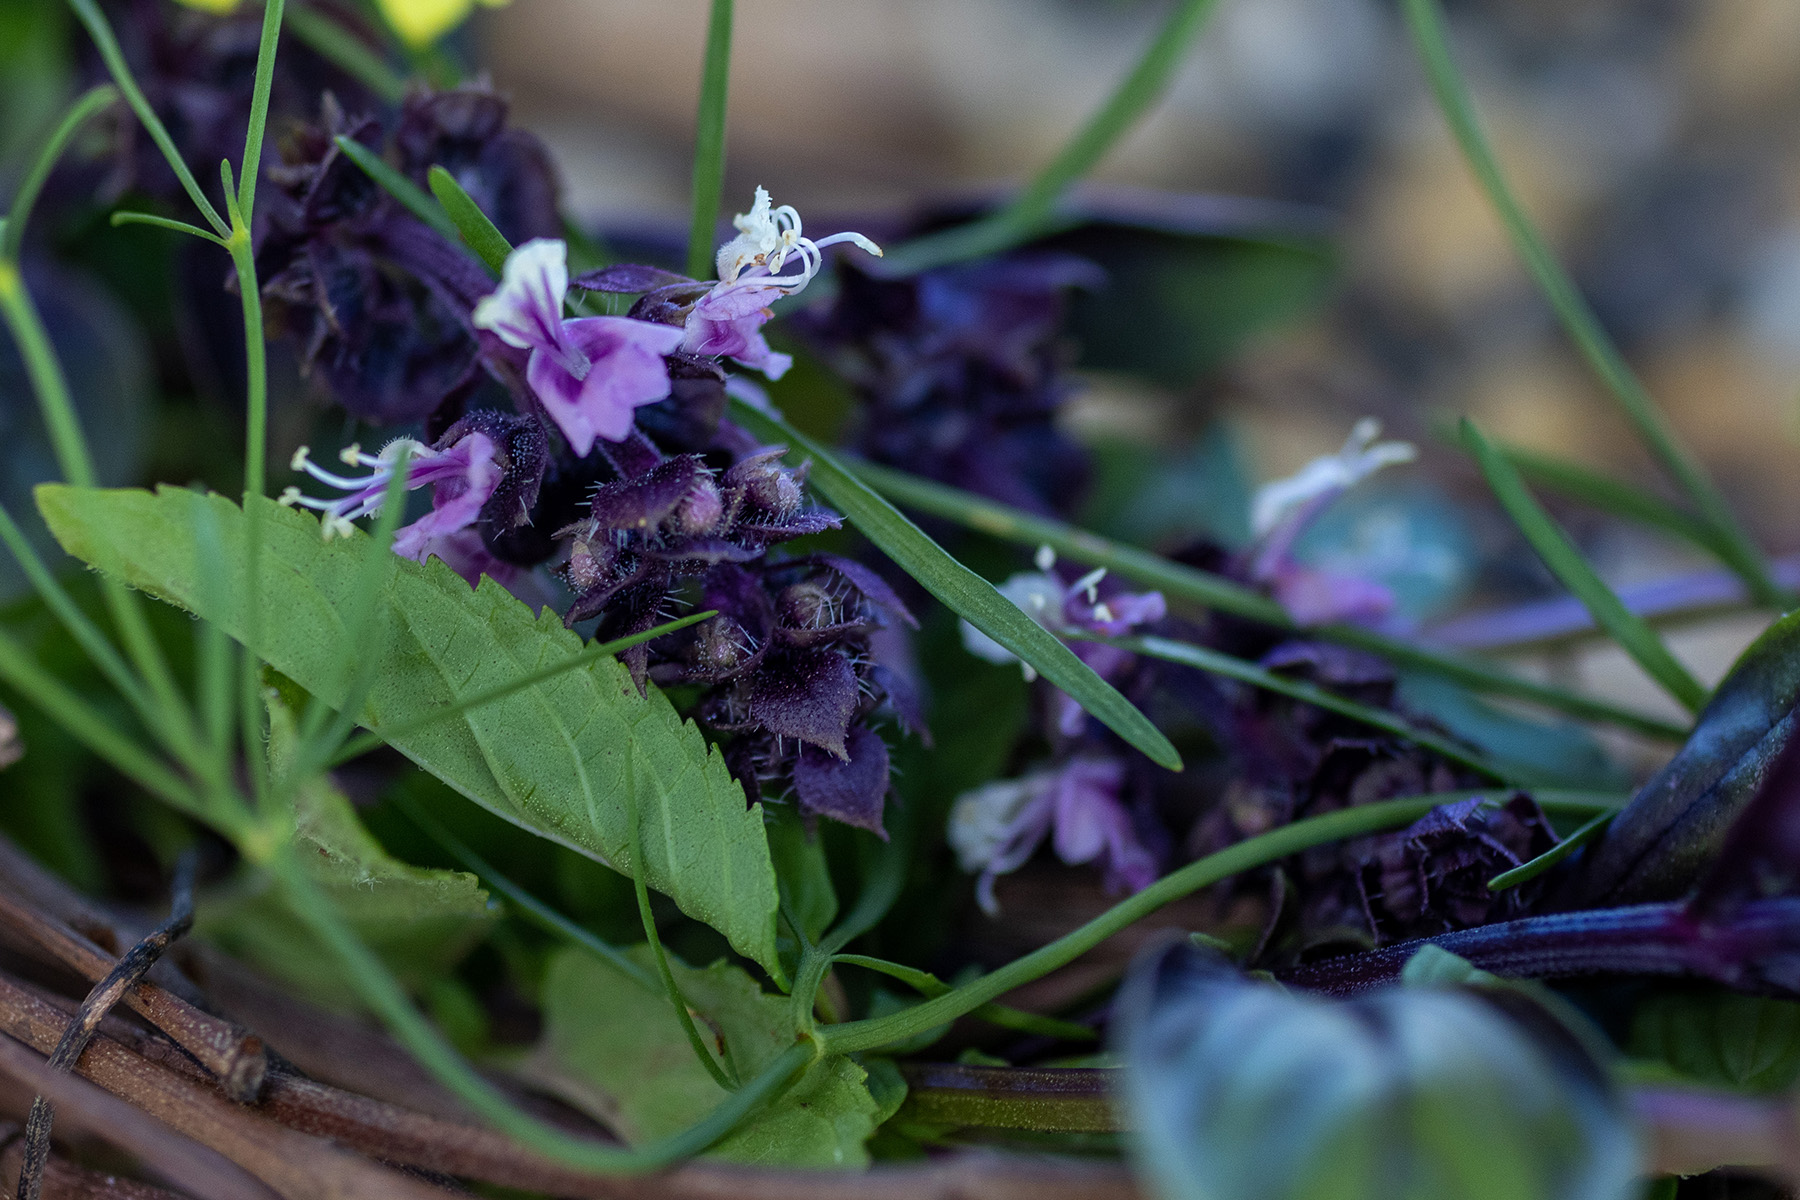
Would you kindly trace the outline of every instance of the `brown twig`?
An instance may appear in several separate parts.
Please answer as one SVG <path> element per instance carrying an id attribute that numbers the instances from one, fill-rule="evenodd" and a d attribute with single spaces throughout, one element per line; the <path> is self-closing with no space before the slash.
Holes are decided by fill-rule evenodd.
<path id="1" fill-rule="evenodd" d="M 167 1034 L 214 1074 L 234 1099 L 247 1102 L 256 1096 L 267 1069 L 267 1056 L 261 1040 L 234 1025 L 206 1013 L 159 985 L 139 980 L 123 994 L 124 1003 Z M 24 896 L 0 886 L 0 927 L 20 942 L 93 983 L 104 980 L 118 967 L 118 960 L 50 911 Z M 5 882 L 10 886 L 15 880 L 10 875 Z"/>
<path id="2" fill-rule="evenodd" d="M 214 1081 L 200 1079 L 152 1062 L 103 1033 L 95 1038 L 77 1064 L 77 1073 L 246 1170 L 287 1200 L 444 1200 L 444 1191 L 285 1126 L 229 1100 Z M 46 1054 L 54 1047 L 68 1018 L 67 1012 L 18 982 L 0 974 L 0 1031 Z"/>
<path id="3" fill-rule="evenodd" d="M 175 870 L 171 893 L 171 912 L 167 921 L 132 947 L 103 979 L 92 988 L 49 1056 L 48 1067 L 53 1072 L 70 1073 L 102 1021 L 171 944 L 190 930 L 193 920 L 193 893 L 196 858 L 191 850 L 181 855 Z M 54 1106 L 42 1093 L 33 1100 L 25 1128 L 23 1151 L 16 1192 L 18 1200 L 40 1200 L 54 1117 Z"/>
<path id="4" fill-rule="evenodd" d="M 46 1164 L 42 1200 L 192 1200 L 186 1196 L 131 1179 L 92 1171 L 54 1156 Z M 5 1188 L 3 1180 L 15 1175 L 23 1157 L 19 1125 L 0 1126 L 0 1200 L 16 1200 L 16 1196 Z"/>

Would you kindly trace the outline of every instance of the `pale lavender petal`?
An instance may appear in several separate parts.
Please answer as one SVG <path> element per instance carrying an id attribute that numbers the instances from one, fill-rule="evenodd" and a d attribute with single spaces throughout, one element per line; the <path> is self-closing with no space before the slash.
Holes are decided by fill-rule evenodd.
<path id="1" fill-rule="evenodd" d="M 431 542 L 472 526 L 504 475 L 495 460 L 496 449 L 492 440 L 482 433 L 473 433 L 462 439 L 449 451 L 425 464 L 425 471 L 410 472 L 412 487 L 428 481 L 434 483 L 433 512 L 396 532 L 393 547 L 396 553 L 422 562 L 431 551 Z"/>
<path id="2" fill-rule="evenodd" d="M 514 249 L 505 262 L 502 280 L 497 290 L 477 303 L 471 320 L 476 328 L 490 330 L 509 345 L 522 349 L 552 349 L 558 346 L 562 319 L 562 308 L 568 285 L 566 245 L 561 240 L 539 238 L 531 240 Z"/>
<path id="3" fill-rule="evenodd" d="M 496 558 L 487 549 L 478 531 L 472 528 L 465 528 L 448 534 L 431 538 L 423 548 L 419 558 L 438 557 L 473 587 L 477 585 L 484 574 L 510 590 L 523 574 L 520 568 Z"/>
<path id="4" fill-rule="evenodd" d="M 635 407 L 656 402 L 669 394 L 670 382 L 664 356 L 676 350 L 684 331 L 671 326 L 619 317 L 594 317 L 566 321 L 562 335 L 585 354 L 592 365 L 585 379 L 577 379 L 547 353 L 534 351 L 526 375 L 533 390 L 577 454 L 585 456 L 598 438 L 620 442 L 630 432 Z"/>
<path id="5" fill-rule="evenodd" d="M 1276 566 L 1272 582 L 1274 596 L 1300 626 L 1311 626 L 1340 622 L 1375 622 L 1391 612 L 1396 602 L 1392 591 L 1381 583 L 1315 569 L 1289 560 Z"/>
<path id="6" fill-rule="evenodd" d="M 1059 858 L 1069 864 L 1086 863 L 1100 856 L 1108 844 L 1108 821 L 1118 810 L 1118 793 L 1123 781 L 1123 767 L 1116 762 L 1108 760 L 1074 759 L 1059 772 L 1054 785 L 1056 812 L 1053 846 Z"/>

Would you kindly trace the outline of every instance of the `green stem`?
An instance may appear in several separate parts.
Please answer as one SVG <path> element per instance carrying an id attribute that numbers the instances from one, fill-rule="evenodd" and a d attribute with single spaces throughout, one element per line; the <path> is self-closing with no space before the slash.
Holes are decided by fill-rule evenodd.
<path id="1" fill-rule="evenodd" d="M 709 278 L 713 270 L 714 238 L 720 212 L 725 160 L 726 123 L 734 6 L 733 0 L 712 0 L 701 88 L 695 127 L 695 148 L 692 178 L 692 210 L 687 259 L 688 274 L 695 279 Z"/>
<path id="2" fill-rule="evenodd" d="M 132 211 L 118 211 L 110 215 L 109 223 L 115 227 L 130 225 L 144 225 L 196 237 L 223 248 L 228 247 L 226 240 L 206 230 L 192 224 L 147 213 Z"/>
<path id="3" fill-rule="evenodd" d="M 900 274 L 917 272 L 953 262 L 997 253 L 1051 230 L 1056 220 L 1056 207 L 1069 186 L 1087 174 L 1164 94 L 1188 47 L 1210 13 L 1215 0 L 1179 0 L 1138 62 L 1104 103 L 1023 192 L 1003 208 L 983 219 L 909 242 L 889 252 L 883 265 L 889 272 Z"/>
<path id="4" fill-rule="evenodd" d="M 990 1002 L 972 1011 L 971 1016 L 999 1026 L 1021 1032 L 1067 1040 L 1092 1041 L 1097 1036 L 1093 1030 L 1085 1026 Z M 830 963 L 861 967 L 899 980 L 928 998 L 949 994 L 954 988 L 932 973 L 898 963 L 863 955 L 839 954 L 831 957 Z"/>
<path id="5" fill-rule="evenodd" d="M 819 1053 L 816 1044 L 799 1043 L 787 1049 L 694 1126 L 660 1141 L 628 1149 L 575 1137 L 520 1110 L 477 1073 L 415 1008 L 391 973 L 347 925 L 309 877 L 290 844 L 276 847 L 265 863 L 275 875 L 292 910 L 339 962 L 355 991 L 411 1053 L 435 1077 L 487 1121 L 528 1148 L 566 1165 L 601 1173 L 639 1173 L 657 1170 L 702 1152 L 735 1130 L 788 1090 Z"/>
<path id="6" fill-rule="evenodd" d="M 118 88 L 166 160 L 192 202 L 215 232 L 222 237 L 229 234 L 230 229 L 215 207 L 209 202 L 174 144 L 173 140 L 135 82 L 114 34 L 95 0 L 68 0 L 69 4 L 88 31 Z"/>
<path id="7" fill-rule="evenodd" d="M 237 204 L 246 225 L 254 211 L 256 187 L 259 177 L 274 70 L 285 0 L 264 0 L 265 7 L 244 151 L 240 165 Z"/>
<path id="8" fill-rule="evenodd" d="M 1638 431 L 1640 437 L 1718 535 L 1722 560 L 1742 577 L 1759 602 L 1785 609 L 1796 601 L 1770 575 L 1766 559 L 1737 520 L 1703 467 L 1691 456 L 1628 365 L 1513 193 L 1479 124 L 1470 95 L 1449 51 L 1442 15 L 1435 0 L 1404 0 L 1403 11 L 1439 106 L 1474 174 L 1504 223 L 1530 275 L 1550 303 L 1566 333 Z"/>
<path id="9" fill-rule="evenodd" d="M 1464 443 L 1476 461 L 1500 503 L 1546 566 L 1584 604 L 1598 625 L 1658 683 L 1689 710 L 1699 711 L 1709 693 L 1673 655 L 1648 623 L 1628 610 L 1526 488 L 1516 469 L 1490 445 L 1474 424 L 1465 419 L 1461 426 Z"/>
<path id="10" fill-rule="evenodd" d="M 85 93 L 74 103 L 38 154 L 16 193 L 0 234 L 0 259 L 16 262 L 28 217 L 45 182 L 68 144 L 86 121 L 118 98 L 119 92 L 110 85 L 98 85 Z"/>
<path id="11" fill-rule="evenodd" d="M 1312 847 L 1410 824 L 1445 802 L 1470 796 L 1470 792 L 1427 795 L 1366 804 L 1296 821 L 1213 854 L 1171 873 L 1070 933 L 978 979 L 900 1013 L 820 1028 L 816 1035 L 827 1053 L 870 1051 L 903 1040 L 967 1014 L 1010 991 L 1064 966 L 1115 934 L 1174 901 L 1235 874 L 1259 867 Z M 1616 807 L 1616 800 L 1593 803 L 1593 809 Z"/>
<path id="12" fill-rule="evenodd" d="M 1060 555 L 1110 570 L 1164 592 L 1166 597 L 1282 628 L 1294 628 L 1293 620 L 1277 602 L 1230 580 L 1076 528 L 896 470 L 859 460 L 851 464 L 859 478 L 904 506 L 949 520 L 978 532 L 1027 546 L 1047 545 Z M 1433 673 L 1476 691 L 1516 697 L 1573 716 L 1606 722 L 1656 738 L 1679 742 L 1687 738 L 1686 728 L 1564 690 L 1529 681 L 1483 660 L 1417 646 L 1361 627 L 1338 624 L 1310 629 L 1306 632 L 1323 639 L 1368 650 L 1399 665 Z"/>
<path id="13" fill-rule="evenodd" d="M 303 44 L 360 82 L 374 95 L 390 104 L 397 104 L 406 97 L 407 81 L 404 75 L 390 66 L 384 58 L 355 35 L 310 5 L 296 4 L 287 8 L 283 15 L 287 28 Z"/>
<path id="14" fill-rule="evenodd" d="M 636 791 L 638 750 L 634 747 L 627 751 L 630 763 L 623 790 L 628 828 L 629 867 L 641 923 L 666 996 L 696 1056 L 719 1087 L 727 1091 L 736 1090 L 737 1082 L 728 1062 L 722 1064 L 715 1059 L 698 1032 L 689 1008 L 673 975 L 653 914 L 646 879 L 648 867 L 644 853 Z"/>
<path id="15" fill-rule="evenodd" d="M 267 370 L 262 305 L 249 232 L 249 215 L 236 207 L 235 198 L 230 197 L 234 223 L 228 242 L 238 282 L 245 336 L 247 401 L 244 503 L 245 541 L 245 604 L 239 704 L 242 743 L 248 756 L 253 794 L 260 800 L 267 786 L 266 772 L 253 751 L 263 745 L 259 647 L 262 641 L 263 610 L 261 584 L 264 552 L 261 505 L 249 502 L 266 494 Z"/>
<path id="16" fill-rule="evenodd" d="M 1233 679 L 1331 711 L 1420 746 L 1448 760 L 1461 763 L 1499 782 L 1520 782 L 1477 751 L 1454 740 L 1419 727 L 1389 711 L 1348 699 L 1309 681 L 1287 677 L 1259 665 L 1203 646 L 1153 636 L 1089 639 L 1122 648 L 1133 653 L 1169 661 Z"/>

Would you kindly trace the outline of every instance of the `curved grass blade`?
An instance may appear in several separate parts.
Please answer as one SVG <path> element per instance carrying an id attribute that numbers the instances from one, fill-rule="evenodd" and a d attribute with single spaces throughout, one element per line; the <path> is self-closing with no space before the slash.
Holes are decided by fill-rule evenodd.
<path id="1" fill-rule="evenodd" d="M 1023 192 L 1005 207 L 983 219 L 911 241 L 890 251 L 883 264 L 888 274 L 912 273 L 958 261 L 997 253 L 1048 231 L 1054 226 L 1056 205 L 1071 184 L 1087 174 L 1164 94 L 1188 47 L 1213 8 L 1214 0 L 1179 0 L 1140 59 L 1104 103 Z"/>
<path id="2" fill-rule="evenodd" d="M 1517 886 L 1534 878 L 1569 856 L 1577 849 L 1596 838 L 1613 820 L 1617 813 L 1605 812 L 1592 818 L 1544 853 L 1516 867 L 1495 876 L 1487 884 L 1490 891 L 1498 891 Z"/>
<path id="3" fill-rule="evenodd" d="M 905 506 L 950 520 L 976 531 L 1027 546 L 1048 545 L 1060 555 L 1109 570 L 1162 591 L 1168 597 L 1288 629 L 1294 624 L 1280 604 L 1231 580 L 1074 527 L 906 473 L 858 460 L 854 465 L 859 478 Z M 1475 691 L 1516 697 L 1575 717 L 1603 721 L 1655 738 L 1680 743 L 1688 734 L 1684 727 L 1517 676 L 1493 664 L 1474 658 L 1419 646 L 1360 627 L 1338 624 L 1309 629 L 1310 635 L 1365 649 L 1400 665 L 1428 671 Z"/>
<path id="4" fill-rule="evenodd" d="M 428 182 L 432 193 L 464 243 L 498 276 L 512 247 L 493 223 L 444 167 L 433 165 L 428 174 Z"/>
<path id="5" fill-rule="evenodd" d="M 972 1011 L 969 1015 L 1015 1031 L 1073 1041 L 1093 1041 L 1098 1035 L 1089 1027 L 990 1002 Z M 930 972 L 870 956 L 840 954 L 832 956 L 832 963 L 861 967 L 899 980 L 928 998 L 948 994 L 953 988 Z"/>
<path id="6" fill-rule="evenodd" d="M 135 211 L 119 211 L 110 215 L 109 222 L 115 227 L 130 225 L 141 225 L 159 228 L 196 237 L 221 247 L 227 247 L 227 241 L 204 229 L 186 222 Z"/>
<path id="7" fill-rule="evenodd" d="M 697 280 L 710 277 L 713 267 L 713 241 L 719 216 L 724 173 L 727 106 L 735 0 L 712 0 L 699 102 L 695 128 L 695 147 L 692 177 L 692 209 L 686 273 Z"/>
<path id="8" fill-rule="evenodd" d="M 197 181 L 181 156 L 168 132 L 136 83 L 115 36 L 95 0 L 67 0 L 70 6 L 89 33 L 115 83 L 177 177 L 190 199 L 216 233 L 222 237 L 229 235 L 230 227 L 204 195 Z"/>
<path id="9" fill-rule="evenodd" d="M 1529 492 L 1511 464 L 1493 448 L 1473 424 L 1465 419 L 1461 426 L 1463 439 L 1501 504 L 1551 572 L 1583 602 L 1599 625 L 1661 686 L 1688 709 L 1697 712 L 1707 699 L 1707 690 L 1674 658 L 1651 626 L 1626 608 Z"/>
<path id="10" fill-rule="evenodd" d="M 1460 763 L 1503 783 L 1516 781 L 1478 751 L 1449 738 L 1418 727 L 1391 712 L 1354 701 L 1308 681 L 1289 678 L 1254 663 L 1209 648 L 1152 636 L 1141 637 L 1093 639 L 1122 649 L 1217 674 L 1326 709 L 1424 747 L 1449 760 Z"/>
<path id="11" fill-rule="evenodd" d="M 90 89 L 76 100 L 38 154 L 16 192 L 0 233 L 0 259 L 16 261 L 29 214 L 43 185 L 68 144 L 86 121 L 118 99 L 119 93 L 115 87 L 103 84 Z"/>
<path id="12" fill-rule="evenodd" d="M 342 153 L 421 221 L 455 245 L 461 241 L 457 227 L 436 200 L 367 147 L 346 135 L 339 135 L 333 140 Z"/>
<path id="13" fill-rule="evenodd" d="M 637 754 L 634 747 L 627 759 L 627 786 L 624 790 L 629 851 L 631 856 L 630 871 L 640 919 L 664 992 L 693 1051 L 714 1081 L 725 1091 L 734 1091 L 738 1085 L 727 1061 L 723 1064 L 715 1060 L 696 1028 L 691 1011 L 671 971 L 652 910 L 645 877 L 643 843 L 635 784 L 631 779 L 636 773 Z"/>
<path id="14" fill-rule="evenodd" d="M 1764 555 L 1740 525 L 1707 473 L 1686 449 L 1628 365 L 1511 190 L 1478 121 L 1471 98 L 1450 53 L 1441 12 L 1435 0 L 1403 0 L 1402 9 L 1438 104 L 1474 174 L 1504 223 L 1525 266 L 1555 312 L 1566 333 L 1638 431 L 1640 437 L 1716 533 L 1724 563 L 1740 574 L 1760 602 L 1786 609 L 1795 599 L 1773 580 Z"/>
<path id="15" fill-rule="evenodd" d="M 1643 489 L 1599 473 L 1573 462 L 1515 445 L 1494 442 L 1495 449 L 1518 469 L 1523 478 L 1607 513 L 1670 533 L 1719 557 L 1725 551 L 1716 530 L 1690 512 Z"/>
<path id="16" fill-rule="evenodd" d="M 1150 721 L 1061 642 L 979 576 L 957 561 L 820 446 L 770 410 L 759 409 L 734 397 L 731 410 L 734 419 L 768 443 L 784 443 L 812 459 L 810 483 L 884 553 L 948 607 L 1025 662 L 1079 703 L 1085 710 L 1160 765 L 1179 771 L 1182 760 L 1172 744 Z"/>

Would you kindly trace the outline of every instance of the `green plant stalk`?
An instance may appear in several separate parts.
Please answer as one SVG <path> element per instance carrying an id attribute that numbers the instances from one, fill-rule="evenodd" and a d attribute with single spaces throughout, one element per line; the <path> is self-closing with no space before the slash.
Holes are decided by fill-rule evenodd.
<path id="1" fill-rule="evenodd" d="M 147 213 L 131 211 L 119 211 L 111 214 L 108 221 L 114 228 L 129 225 L 144 225 L 193 236 L 223 248 L 227 247 L 226 240 L 206 230 L 192 224 Z"/>
<path id="2" fill-rule="evenodd" d="M 687 274 L 696 279 L 710 278 L 713 271 L 714 238 L 720 212 L 725 162 L 726 122 L 735 0 L 712 0 L 695 131 L 695 146 L 692 176 L 692 210 L 687 256 Z"/>
<path id="3" fill-rule="evenodd" d="M 65 480 L 80 487 L 96 485 L 92 460 L 72 402 L 66 378 L 15 262 L 0 258 L 0 310 L 18 346 Z M 149 629 L 137 596 L 123 585 L 109 578 L 102 579 L 102 594 L 131 659 L 155 701 L 151 715 L 154 728 L 185 762 L 194 763 L 203 758 L 185 705 L 166 660 Z"/>
<path id="4" fill-rule="evenodd" d="M 1086 639 L 1230 678 L 1332 711 L 1420 746 L 1454 762 L 1458 762 L 1501 782 L 1518 782 L 1501 767 L 1488 760 L 1484 755 L 1450 738 L 1422 729 L 1393 713 L 1346 698 L 1309 681 L 1290 678 L 1248 661 L 1202 646 L 1154 636 Z"/>
<path id="5" fill-rule="evenodd" d="M 1174 771 L 1182 768 L 1178 751 L 1148 718 L 1054 637 L 1005 599 L 987 582 L 957 561 L 836 460 L 829 452 L 774 413 L 732 398 L 731 417 L 769 444 L 781 443 L 811 459 L 811 484 L 846 516 L 865 537 L 956 614 L 971 622 L 1081 704 L 1083 708 L 1159 765 Z"/>
<path id="6" fill-rule="evenodd" d="M 1140 583 L 1159 588 L 1169 598 L 1284 628 L 1294 628 L 1293 620 L 1277 602 L 1232 581 L 1074 527 L 905 473 L 859 460 L 853 464 L 859 478 L 904 506 L 955 522 L 980 533 L 1028 546 L 1048 545 L 1060 555 L 1114 571 Z M 1516 697 L 1571 716 L 1607 722 L 1660 740 L 1684 741 L 1688 732 L 1684 727 L 1519 677 L 1495 665 L 1474 658 L 1421 647 L 1356 626 L 1337 624 L 1308 629 L 1310 635 L 1364 649 L 1402 665 L 1430 672 L 1477 691 Z"/>
<path id="7" fill-rule="evenodd" d="M 826 1053 L 850 1053 L 875 1050 L 947 1023 L 1065 965 L 1127 927 L 1172 902 L 1230 876 L 1268 864 L 1311 847 L 1411 824 L 1444 802 L 1468 797 L 1471 793 L 1461 792 L 1404 798 L 1362 805 L 1296 821 L 1198 860 L 1166 876 L 1065 936 L 953 991 L 896 1014 L 819 1028 L 815 1035 Z"/>
<path id="8" fill-rule="evenodd" d="M 403 794 L 393 800 L 402 813 L 491 889 L 498 892 L 521 913 L 544 929 L 565 938 L 601 958 L 614 969 L 654 995 L 661 995 L 663 990 L 657 977 L 618 947 L 604 940 L 531 894 L 500 872 L 422 807 Z"/>
<path id="9" fill-rule="evenodd" d="M 122 774 L 180 811 L 210 819 L 205 807 L 188 785 L 159 761 L 119 731 L 66 686 L 43 670 L 26 650 L 8 634 L 0 630 L 0 677 Z"/>
<path id="10" fill-rule="evenodd" d="M 1617 814 L 1606 812 L 1595 816 L 1560 841 L 1546 852 L 1520 865 L 1493 877 L 1487 884 L 1490 891 L 1498 891 L 1517 886 L 1541 874 L 1599 835 Z"/>
<path id="11" fill-rule="evenodd" d="M 246 226 L 253 213 L 269 107 L 273 73 L 286 0 L 264 0 L 264 14 L 253 86 L 251 109 L 247 125 L 245 147 L 240 165 L 237 204 Z"/>
<path id="12" fill-rule="evenodd" d="M 729 1063 L 716 1061 L 698 1031 L 689 1008 L 669 965 L 652 910 L 645 876 L 646 868 L 639 812 L 635 793 L 636 761 L 638 752 L 635 747 L 628 751 L 632 760 L 624 789 L 629 851 L 631 856 L 630 871 L 640 919 L 664 992 L 696 1056 L 717 1085 L 727 1091 L 734 1091 L 738 1085 Z"/>
<path id="13" fill-rule="evenodd" d="M 505 262 L 512 248 L 504 236 L 449 172 L 440 166 L 433 165 L 428 174 L 429 189 L 455 228 L 462 242 L 475 253 L 496 276 L 503 272 Z"/>
<path id="14" fill-rule="evenodd" d="M 972 1011 L 971 1016 L 999 1026 L 1021 1032 L 1073 1041 L 1093 1041 L 1097 1035 L 1093 1030 L 1085 1026 L 991 1002 Z M 831 963 L 856 966 L 883 974 L 902 982 L 929 998 L 947 994 L 954 989 L 930 972 L 870 956 L 841 954 L 832 956 Z"/>
<path id="15" fill-rule="evenodd" d="M 486 1121 L 528 1148 L 571 1167 L 607 1174 L 643 1173 L 656 1170 L 705 1151 L 786 1092 L 820 1053 L 816 1044 L 799 1043 L 786 1050 L 693 1127 L 656 1142 L 628 1150 L 579 1138 L 544 1123 L 514 1106 L 470 1066 L 412 1004 L 390 972 L 347 926 L 306 874 L 291 845 L 268 839 L 249 848 L 265 850 L 262 861 L 276 878 L 290 907 L 339 962 L 356 993 L 424 1067 Z"/>
<path id="16" fill-rule="evenodd" d="M 1724 557 L 1723 543 L 1715 529 L 1686 510 L 1640 488 L 1559 458 L 1511 444 L 1494 442 L 1495 449 L 1529 481 L 1613 515 L 1680 537 L 1717 557 Z"/>
<path id="17" fill-rule="evenodd" d="M 1500 503 L 1552 573 L 1579 598 L 1601 628 L 1673 697 L 1693 712 L 1703 706 L 1709 692 L 1674 658 L 1653 628 L 1641 618 L 1630 612 L 1530 493 L 1512 465 L 1490 445 L 1473 423 L 1465 419 L 1461 427 L 1464 443 L 1477 462 Z"/>
<path id="18" fill-rule="evenodd" d="M 1503 222 L 1528 271 L 1553 308 L 1566 333 L 1638 431 L 1640 437 L 1717 534 L 1724 563 L 1740 575 L 1759 602 L 1787 609 L 1796 599 L 1773 581 L 1764 555 L 1741 526 L 1703 467 L 1691 456 L 1628 365 L 1513 193 L 1479 124 L 1470 95 L 1450 53 L 1441 12 L 1435 0 L 1403 0 L 1402 9 L 1437 102 L 1475 176 Z"/>
<path id="19" fill-rule="evenodd" d="M 16 263 L 29 214 L 46 180 L 68 144 L 79 130 L 92 116 L 112 104 L 120 96 L 116 88 L 103 84 L 91 88 L 76 100 L 38 154 L 16 192 L 3 227 L 0 227 L 0 259 Z"/>
<path id="20" fill-rule="evenodd" d="M 167 161 L 192 202 L 215 232 L 222 238 L 230 233 L 229 227 L 203 193 L 197 181 L 175 147 L 172 139 L 134 80 L 116 38 L 95 0 L 68 0 L 69 5 L 86 28 L 119 90 Z"/>
<path id="21" fill-rule="evenodd" d="M 964 260 L 997 253 L 1052 230 L 1056 222 L 1056 207 L 1069 187 L 1089 172 L 1164 94 L 1188 47 L 1214 7 L 1214 0 L 1179 0 L 1140 59 L 1103 104 L 1024 191 L 1003 208 L 979 220 L 903 244 L 889 253 L 883 265 L 892 274 L 912 273 Z"/>
<path id="22" fill-rule="evenodd" d="M 616 655 L 623 650 L 693 625 L 717 615 L 716 610 L 704 610 L 635 634 L 604 643 L 591 644 L 576 654 L 412 720 L 398 722 L 350 740 L 332 758 L 329 765 L 335 766 L 432 725 L 509 696 L 564 673 Z"/>
<path id="23" fill-rule="evenodd" d="M 362 40 L 310 5 L 301 4 L 286 8 L 283 18 L 289 31 L 301 42 L 363 84 L 372 94 L 392 105 L 404 99 L 407 87 L 406 77 L 391 67 L 381 56 L 364 44 Z"/>

